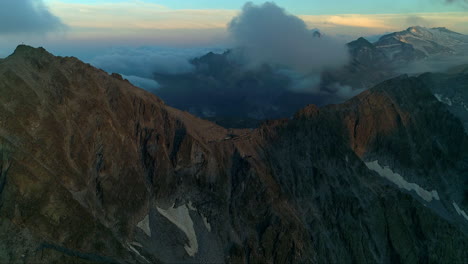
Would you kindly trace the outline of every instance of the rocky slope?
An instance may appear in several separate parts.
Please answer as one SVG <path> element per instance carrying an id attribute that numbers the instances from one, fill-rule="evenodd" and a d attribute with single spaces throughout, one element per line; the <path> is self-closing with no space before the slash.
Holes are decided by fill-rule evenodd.
<path id="1" fill-rule="evenodd" d="M 441 102 L 445 104 L 449 111 L 461 120 L 467 133 L 468 133 L 468 66 L 463 66 L 457 67 L 444 74 L 440 73 L 435 74 L 433 73 L 427 73 L 419 77 L 424 80 L 430 88 L 435 97 Z"/>
<path id="2" fill-rule="evenodd" d="M 464 224 L 468 219 L 457 210 L 458 204 L 468 205 L 468 138 L 461 121 L 445 103 L 441 103 L 438 95 L 434 96 L 432 89 L 441 85 L 434 80 L 444 81 L 455 76 L 447 75 L 443 78 L 438 75 L 426 74 L 416 78 L 411 78 L 404 76 L 387 81 L 361 94 L 341 105 L 328 107 L 324 110 L 330 114 L 329 120 L 338 115 L 338 120 L 343 120 L 349 140 L 348 144 L 370 169 L 376 171 L 395 184 L 413 194 L 427 206 L 438 212 L 441 216 L 461 222 L 461 227 L 466 228 Z M 458 75 L 457 79 L 466 79 L 467 75 Z"/>
<path id="3" fill-rule="evenodd" d="M 467 137 L 460 122 L 432 95 L 427 83 L 417 78 L 402 77 L 383 84 L 343 104 L 321 108 L 310 106 L 298 112 L 293 119 L 268 122 L 255 130 L 228 130 L 168 106 L 155 96 L 131 85 L 117 74 L 109 75 L 73 58 L 54 57 L 42 49 L 19 46 L 11 56 L 0 62 L 0 218 L 0 262 L 27 263 L 37 262 L 160 263 L 262 263 L 399 262 L 403 263 L 426 262 L 464 263 L 468 260 L 467 221 L 463 217 L 468 207 L 462 196 L 466 183 Z M 437 189 L 438 200 L 432 196 Z"/>

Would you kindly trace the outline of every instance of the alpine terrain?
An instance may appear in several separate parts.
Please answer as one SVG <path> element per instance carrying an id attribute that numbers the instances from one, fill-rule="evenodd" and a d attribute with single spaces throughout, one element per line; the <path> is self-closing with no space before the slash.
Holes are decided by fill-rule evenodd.
<path id="1" fill-rule="evenodd" d="M 264 122 L 255 129 L 227 129 L 167 105 L 155 95 L 132 85 L 118 74 L 109 74 L 71 57 L 55 57 L 44 49 L 20 45 L 11 55 L 0 62 L 0 263 L 468 263 L 468 70 L 464 65 L 442 73 L 430 73 L 414 76 L 375 73 L 367 84 L 379 83 L 343 103 L 324 106 L 307 105 L 286 119 L 278 119 Z M 406 31 L 385 36 L 373 44 L 361 38 L 347 45 L 352 52 L 355 72 L 343 69 L 350 74 L 358 74 L 372 63 L 381 61 L 383 67 L 394 67 L 384 62 L 419 59 L 439 54 L 453 54 L 466 38 L 442 28 L 411 28 Z M 236 75 L 223 55 L 209 54 L 193 61 L 198 70 L 180 79 L 163 78 L 169 82 L 187 82 L 194 85 L 204 81 L 219 85 L 217 76 Z M 269 76 L 275 84 L 288 81 L 268 74 L 273 69 L 266 67 L 250 77 L 237 76 L 236 83 L 242 87 L 256 83 L 266 88 L 271 84 L 260 76 Z"/>
<path id="2" fill-rule="evenodd" d="M 374 44 L 362 37 L 347 44 L 350 57 L 349 62 L 341 68 L 325 71 L 319 76 L 320 82 L 316 84 L 306 79 L 298 80 L 282 67 L 266 64 L 261 67 L 253 68 L 244 66 L 236 56 L 236 50 L 229 50 L 222 54 L 210 53 L 190 61 L 194 71 L 180 74 L 154 73 L 154 79 L 162 86 L 152 92 L 162 98 L 167 104 L 228 127 L 240 127 L 249 128 L 256 127 L 262 120 L 284 118 L 289 118 L 300 108 L 312 103 L 321 106 L 333 103 L 340 103 L 349 98 L 384 81 L 398 76 L 404 73 L 418 74 L 426 72 L 440 72 L 466 62 L 468 55 L 468 36 L 442 28 L 430 28 L 414 26 L 402 31 L 381 36 Z M 317 38 L 324 37 L 317 31 L 313 31 L 313 36 Z M 314 85 L 318 86 L 319 91 L 315 91 Z M 346 91 L 340 93 L 340 88 Z"/>

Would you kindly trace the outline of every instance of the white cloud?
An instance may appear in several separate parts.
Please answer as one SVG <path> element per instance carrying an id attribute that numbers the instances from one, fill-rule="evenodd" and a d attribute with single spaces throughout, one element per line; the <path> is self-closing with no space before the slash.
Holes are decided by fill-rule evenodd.
<path id="1" fill-rule="evenodd" d="M 146 90 L 151 91 L 157 90 L 160 86 L 159 83 L 152 79 L 139 77 L 137 76 L 132 76 L 122 75 L 123 78 L 126 79 L 135 86 L 139 87 Z"/>
<path id="2" fill-rule="evenodd" d="M 296 16 L 289 14 L 283 9 L 273 3 L 268 2 L 258 6 L 248 2 L 243 8 L 242 12 L 230 22 L 229 27 L 230 34 L 234 42 L 242 51 L 242 57 L 246 59 L 248 64 L 254 65 L 269 64 L 284 66 L 307 75 L 313 73 L 318 73 L 325 69 L 343 66 L 348 60 L 348 50 L 344 44 L 328 36 L 322 37 L 315 37 L 312 31 L 308 29 L 304 21 Z"/>
<path id="3" fill-rule="evenodd" d="M 130 76 L 136 76 L 144 78 L 152 78 L 155 72 L 159 73 L 170 74 L 184 73 L 192 71 L 193 67 L 188 60 L 203 55 L 212 50 L 217 50 L 217 48 L 174 48 L 151 46 L 149 47 L 141 47 L 137 48 L 131 47 L 123 47 L 111 49 L 89 60 L 92 65 L 103 69 L 110 73 L 114 72 Z"/>

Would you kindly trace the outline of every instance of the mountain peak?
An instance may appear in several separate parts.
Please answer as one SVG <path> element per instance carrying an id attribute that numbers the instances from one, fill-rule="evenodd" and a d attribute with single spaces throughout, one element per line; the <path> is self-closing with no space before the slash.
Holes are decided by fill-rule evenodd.
<path id="1" fill-rule="evenodd" d="M 441 33 L 452 34 L 463 35 L 463 34 L 450 30 L 445 27 L 437 27 L 429 28 L 421 26 L 412 26 L 406 29 L 408 30 L 405 31 L 413 33 L 420 34 L 424 32 L 432 32 L 437 31 Z"/>
<path id="2" fill-rule="evenodd" d="M 406 31 L 413 33 L 420 33 L 424 31 L 427 31 L 427 28 L 420 26 L 410 26 L 412 27 L 408 27 Z"/>
<path id="3" fill-rule="evenodd" d="M 37 55 L 42 55 L 53 56 L 42 47 L 35 48 L 31 46 L 22 44 L 19 44 L 12 55 L 13 56 L 23 56 L 28 55 L 26 56 Z"/>
<path id="4" fill-rule="evenodd" d="M 435 27 L 433 28 L 432 29 L 432 30 L 436 30 L 444 33 L 455 34 L 459 35 L 463 35 L 463 34 L 456 32 L 453 31 L 448 29 L 445 27 Z"/>
<path id="5" fill-rule="evenodd" d="M 356 40 L 349 43 L 348 42 L 348 46 L 373 46 L 368 40 L 363 37 L 361 37 Z"/>

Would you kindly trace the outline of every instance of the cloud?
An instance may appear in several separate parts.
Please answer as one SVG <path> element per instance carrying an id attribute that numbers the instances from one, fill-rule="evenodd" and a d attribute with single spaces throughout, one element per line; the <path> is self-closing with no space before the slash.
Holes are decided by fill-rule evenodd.
<path id="1" fill-rule="evenodd" d="M 301 15 L 300 18 L 303 19 L 310 28 L 316 27 L 329 34 L 350 36 L 349 42 L 359 37 L 369 35 L 378 35 L 384 33 L 399 31 L 411 25 L 422 23 L 432 27 L 438 27 L 442 26 L 461 33 L 468 33 L 468 16 L 466 12 L 434 12 L 430 13 L 394 14 L 351 14 L 329 15 Z"/>
<path id="2" fill-rule="evenodd" d="M 157 90 L 160 86 L 160 84 L 154 80 L 152 79 L 144 78 L 136 76 L 132 76 L 122 75 L 123 78 L 128 80 L 129 81 L 135 86 L 142 88 L 149 91 L 153 91 Z"/>
<path id="3" fill-rule="evenodd" d="M 228 30 L 235 44 L 243 49 L 243 55 L 248 61 L 249 65 L 259 65 L 264 63 L 285 66 L 305 74 L 322 71 L 327 68 L 332 68 L 344 65 L 348 60 L 348 54 L 345 45 L 329 37 L 318 38 L 313 36 L 313 32 L 308 29 L 304 21 L 296 16 L 287 14 L 285 10 L 270 1 L 258 6 L 251 3 L 245 4 L 241 13 L 230 22 L 228 26 Z"/>
<path id="4" fill-rule="evenodd" d="M 339 98 L 342 99 L 348 99 L 357 95 L 365 90 L 366 89 L 352 89 L 354 88 L 348 85 L 343 85 L 339 83 L 333 83 L 327 87 L 330 92 L 335 95 Z"/>
<path id="5" fill-rule="evenodd" d="M 336 15 L 330 16 L 326 18 L 325 23 L 333 24 L 335 25 L 355 27 L 370 28 L 388 28 L 388 25 L 384 24 L 386 23 L 380 19 L 376 17 L 371 17 L 359 15 L 355 15 L 351 14 L 353 15 Z"/>
<path id="6" fill-rule="evenodd" d="M 420 16 L 415 15 L 411 15 L 406 18 L 406 22 L 407 26 L 419 26 L 428 27 L 432 27 L 433 25 L 430 21 Z"/>
<path id="7" fill-rule="evenodd" d="M 123 0 L 115 1 L 95 1 L 47 0 L 50 6 L 50 11 L 61 18 L 69 26 L 66 39 L 76 43 L 80 42 L 85 44 L 91 42 L 102 44 L 123 45 L 212 45 L 214 43 L 226 43 L 226 25 L 238 14 L 238 10 L 222 9 L 173 9 L 154 3 L 159 1 Z M 398 31 L 407 26 L 405 21 L 408 14 L 375 14 L 371 15 L 355 14 L 341 14 L 337 15 L 297 15 L 311 28 L 319 28 L 329 35 L 341 35 L 347 41 L 351 41 L 361 36 L 381 34 L 381 33 Z M 433 22 L 435 26 L 444 26 L 458 32 L 468 32 L 468 17 L 466 13 L 460 12 L 449 12 L 445 13 L 415 14 L 425 18 L 430 15 L 429 21 Z"/>
<path id="8" fill-rule="evenodd" d="M 0 0 L 0 34 L 36 33 L 41 34 L 64 29 L 66 26 L 62 23 L 60 19 L 49 11 L 48 7 L 44 4 L 42 0 Z"/>
<path id="9" fill-rule="evenodd" d="M 95 66 L 103 69 L 109 72 L 116 72 L 125 75 L 139 76 L 145 78 L 151 78 L 154 72 L 170 74 L 182 73 L 191 71 L 193 66 L 188 62 L 189 54 L 186 50 L 182 49 L 181 50 L 168 48 L 154 47 L 142 47 L 138 48 L 126 47 L 114 48 L 109 51 L 90 60 L 90 63 Z"/>
<path id="10" fill-rule="evenodd" d="M 320 86 L 319 86 L 321 79 L 320 74 L 315 73 L 307 74 L 302 74 L 296 71 L 288 69 L 281 69 L 276 72 L 279 74 L 287 77 L 291 82 L 288 88 L 291 92 L 308 93 L 312 94 L 316 93 L 320 93 Z"/>
<path id="11" fill-rule="evenodd" d="M 430 58 L 423 61 L 417 61 L 410 63 L 404 67 L 398 70 L 401 73 L 414 74 L 418 74 L 426 72 L 444 72 L 448 70 L 453 67 L 468 63 L 468 56 L 465 52 L 464 56 L 460 54 L 455 56 L 435 56 Z"/>
<path id="12" fill-rule="evenodd" d="M 153 79 L 154 73 L 173 74 L 187 73 L 193 70 L 193 66 L 188 60 L 205 54 L 210 51 L 216 51 L 220 49 L 216 48 L 172 48 L 152 46 L 148 47 L 129 47 L 114 48 L 107 51 L 88 60 L 94 66 L 102 69 L 110 73 L 114 72 L 121 74 L 136 86 L 149 90 L 158 88 L 160 86 Z"/>

